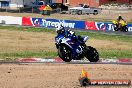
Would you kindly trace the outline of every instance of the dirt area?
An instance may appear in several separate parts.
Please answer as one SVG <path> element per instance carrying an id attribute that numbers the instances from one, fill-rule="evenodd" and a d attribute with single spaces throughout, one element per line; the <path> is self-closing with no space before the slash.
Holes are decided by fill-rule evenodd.
<path id="1" fill-rule="evenodd" d="M 38 13 L 15 13 L 1 12 L 0 13 L 1 16 L 6 16 L 4 15 L 9 16 L 15 16 L 19 17 L 17 16 L 22 17 L 22 16 L 29 17 L 44 18 L 50 18 L 54 19 L 52 18 L 57 19 L 63 19 L 78 20 L 93 21 L 97 20 L 98 21 L 109 21 L 117 19 L 117 18 L 119 15 L 119 14 L 128 22 L 132 22 L 132 14 L 131 16 L 132 12 L 132 11 L 122 11 L 108 10 L 103 10 L 101 14 L 95 15 L 89 14 L 91 15 L 77 15 L 63 14 L 51 14 L 50 16 L 42 15 Z"/>
<path id="2" fill-rule="evenodd" d="M 0 67 L 0 87 L 3 88 L 85 88 L 80 86 L 78 79 L 80 76 L 82 68 L 84 68 L 85 71 L 87 71 L 90 79 L 128 79 L 132 81 L 132 65 L 110 65 L 102 64 L 104 65 L 98 64 L 59 64 L 47 64 L 45 63 L 41 64 L 27 64 L 23 65 L 13 64 L 1 64 Z M 86 88 L 132 88 L 132 86 L 110 86 L 91 86 L 89 87 Z"/>

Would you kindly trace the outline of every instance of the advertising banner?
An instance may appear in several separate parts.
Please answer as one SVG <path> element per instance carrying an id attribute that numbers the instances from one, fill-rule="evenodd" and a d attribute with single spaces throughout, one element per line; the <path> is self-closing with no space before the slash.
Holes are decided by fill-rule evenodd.
<path id="1" fill-rule="evenodd" d="M 132 33 L 132 24 L 128 24 L 128 31 L 131 31 Z"/>
<path id="2" fill-rule="evenodd" d="M 97 27 L 96 22 L 92 21 L 86 21 L 85 24 L 85 29 L 88 30 L 98 30 Z"/>
<path id="3" fill-rule="evenodd" d="M 108 23 L 98 22 L 90 22 L 86 21 L 85 24 L 85 29 L 88 30 L 98 30 L 109 31 L 113 31 L 113 27 L 112 23 Z"/>
<path id="4" fill-rule="evenodd" d="M 88 21 L 84 22 L 86 21 L 79 21 L 65 20 L 52 19 L 38 18 L 23 17 L 22 18 L 22 25 L 25 26 L 30 26 L 41 27 L 56 28 L 60 26 L 61 25 L 62 25 L 66 28 L 77 29 L 84 30 L 82 29 L 90 30 L 94 30 L 99 31 L 97 30 L 108 31 L 114 31 L 114 28 L 112 23 L 110 22 L 100 22 Z M 132 31 L 132 24 L 128 24 L 128 31 Z"/>
<path id="5" fill-rule="evenodd" d="M 32 18 L 28 17 L 22 17 L 22 26 L 33 26 L 32 22 Z"/>
<path id="6" fill-rule="evenodd" d="M 114 28 L 112 23 L 110 22 L 96 22 L 86 21 L 85 24 L 85 29 L 88 30 L 97 30 L 110 31 L 114 31 Z M 132 31 L 132 24 L 128 24 L 128 25 L 127 28 L 128 26 L 128 31 Z"/>
<path id="7" fill-rule="evenodd" d="M 96 22 L 97 28 L 98 30 L 109 31 L 113 31 L 114 27 L 113 29 L 113 24 L 111 23 L 98 22 Z"/>
<path id="8" fill-rule="evenodd" d="M 23 25 L 29 26 L 44 27 L 52 28 L 56 28 L 61 25 L 62 25 L 66 28 L 71 28 L 75 29 L 73 28 L 81 29 L 85 29 L 85 21 L 77 21 L 65 20 L 51 19 L 37 18 L 29 18 L 23 17 L 22 20 L 22 25 L 25 26 Z"/>

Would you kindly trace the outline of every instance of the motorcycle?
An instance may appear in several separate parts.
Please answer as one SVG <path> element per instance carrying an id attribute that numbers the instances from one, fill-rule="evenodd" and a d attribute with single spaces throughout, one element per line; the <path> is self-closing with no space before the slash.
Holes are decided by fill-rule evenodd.
<path id="1" fill-rule="evenodd" d="M 55 39 L 55 44 L 58 51 L 58 54 L 61 59 L 66 62 L 70 62 L 72 59 L 75 60 L 79 60 L 84 59 L 85 56 L 90 62 L 97 62 L 99 59 L 99 54 L 96 49 L 90 46 L 88 46 L 84 43 L 88 40 L 88 36 L 86 36 L 82 37 L 84 42 L 82 45 L 78 40 L 77 42 L 73 41 L 73 40 L 70 36 L 68 37 L 64 37 L 66 36 L 60 34 L 56 36 Z"/>
<path id="2" fill-rule="evenodd" d="M 128 32 L 127 22 L 126 24 L 126 22 L 122 20 L 119 22 L 118 22 L 115 20 L 112 21 L 114 28 L 115 31 L 119 31 L 119 30 L 124 32 Z"/>

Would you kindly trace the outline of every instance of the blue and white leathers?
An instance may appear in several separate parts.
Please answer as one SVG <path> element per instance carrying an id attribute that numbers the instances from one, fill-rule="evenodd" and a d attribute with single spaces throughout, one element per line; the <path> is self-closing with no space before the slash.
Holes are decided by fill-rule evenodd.
<path id="1" fill-rule="evenodd" d="M 59 47 L 66 46 L 68 47 L 66 48 L 70 48 L 72 55 L 72 59 L 80 59 L 80 55 L 84 54 L 83 53 L 83 46 L 82 46 L 80 41 L 78 40 L 79 41 L 75 41 L 73 36 L 71 35 L 73 34 L 69 34 L 69 35 L 66 33 L 69 32 L 68 30 L 63 33 L 58 33 L 58 34 L 55 38 L 56 46 L 58 50 Z M 88 39 L 88 36 L 87 36 L 83 38 L 84 40 L 85 43 Z M 68 36 L 66 36 L 67 34 Z"/>

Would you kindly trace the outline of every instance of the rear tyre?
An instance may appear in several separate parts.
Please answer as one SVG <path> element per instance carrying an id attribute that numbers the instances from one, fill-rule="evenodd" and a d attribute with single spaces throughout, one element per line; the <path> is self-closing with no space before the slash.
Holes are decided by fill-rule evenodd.
<path id="1" fill-rule="evenodd" d="M 72 59 L 72 54 L 70 48 L 66 46 L 61 46 L 60 48 L 59 46 L 58 53 L 58 54 L 61 59 L 66 62 L 70 62 Z"/>
<path id="2" fill-rule="evenodd" d="M 87 46 L 86 49 L 85 53 L 85 57 L 91 62 L 97 62 L 99 59 L 99 54 L 96 49 L 90 46 Z"/>
<path id="3" fill-rule="evenodd" d="M 96 11 L 95 9 L 93 15 L 97 15 L 98 13 L 97 9 Z"/>
<path id="4" fill-rule="evenodd" d="M 82 11 L 80 9 L 78 12 L 78 15 L 81 15 L 82 13 Z"/>
<path id="5" fill-rule="evenodd" d="M 88 15 L 89 15 L 89 13 L 85 13 Z"/>
<path id="6" fill-rule="evenodd" d="M 97 15 L 99 13 L 95 12 L 94 11 L 93 15 Z"/>
<path id="7" fill-rule="evenodd" d="M 128 32 L 128 28 L 126 27 L 124 27 L 124 31 L 127 32 Z"/>

